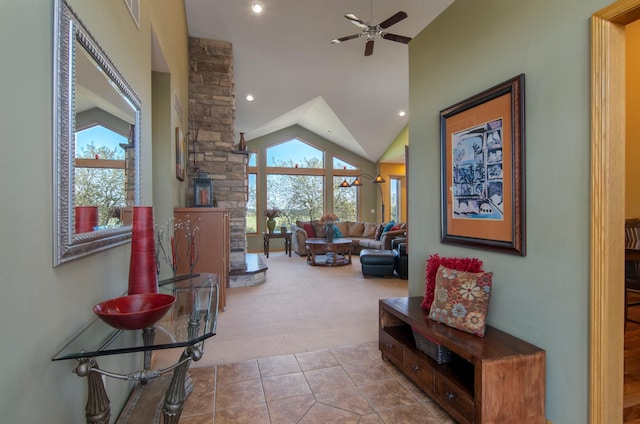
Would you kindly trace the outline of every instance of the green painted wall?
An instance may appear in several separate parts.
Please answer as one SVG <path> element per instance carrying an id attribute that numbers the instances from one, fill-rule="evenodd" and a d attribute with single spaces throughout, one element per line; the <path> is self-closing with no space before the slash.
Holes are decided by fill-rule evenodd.
<path id="1" fill-rule="evenodd" d="M 380 158 L 378 162 L 388 162 L 386 161 L 399 162 L 404 163 L 405 151 L 405 146 L 408 145 L 409 139 L 408 128 L 408 124 L 398 135 Z"/>
<path id="2" fill-rule="evenodd" d="M 53 268 L 52 188 L 53 46 L 54 1 L 4 0 L 0 4 L 0 33 L 2 57 L 0 64 L 0 87 L 4 97 L 0 105 L 0 126 L 2 133 L 0 148 L 0 197 L 3 201 L 0 223 L 0 277 L 3 292 L 0 298 L 0 335 L 3 359 L 0 363 L 0 414 L 5 423 L 35 423 L 40 422 L 83 423 L 87 389 L 85 381 L 72 373 L 74 362 L 52 362 L 51 358 L 72 336 L 94 318 L 93 305 L 108 298 L 119 296 L 126 290 L 130 252 L 129 244 Z M 153 203 L 153 185 L 151 139 L 158 137 L 168 143 L 174 139 L 171 134 L 152 134 L 151 25 L 156 31 L 172 75 L 172 85 L 181 97 L 182 104 L 187 105 L 188 74 L 186 21 L 183 2 L 179 0 L 141 1 L 141 29 L 136 29 L 123 1 L 97 0 L 90 1 L 72 0 L 71 5 L 142 100 L 142 203 Z M 112 404 L 112 413 L 117 415 L 130 391 L 131 383 L 107 378 L 107 388 Z M 100 366 L 111 371 L 130 371 L 142 363 L 140 354 L 100 359 Z M 171 112 L 169 129 L 181 124 L 176 114 Z M 168 186 L 165 194 L 171 198 L 176 187 Z"/>
<path id="3" fill-rule="evenodd" d="M 457 0 L 409 44 L 410 70 L 410 100 L 409 215 L 411 220 L 410 253 L 410 294 L 423 295 L 425 260 L 433 253 L 450 256 L 477 257 L 484 261 L 484 269 L 494 271 L 494 283 L 488 319 L 490 324 L 543 348 L 547 353 L 546 416 L 555 423 L 588 423 L 589 363 L 589 288 L 590 110 L 590 15 L 611 2 L 607 0 L 541 0 L 533 2 L 506 0 Z M 526 74 L 526 207 L 527 257 L 520 257 L 440 244 L 440 177 L 439 114 L 441 110 L 521 73 Z"/>

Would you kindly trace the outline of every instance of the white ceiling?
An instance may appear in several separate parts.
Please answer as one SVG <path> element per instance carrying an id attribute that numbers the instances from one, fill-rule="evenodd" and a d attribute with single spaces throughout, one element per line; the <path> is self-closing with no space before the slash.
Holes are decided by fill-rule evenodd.
<path id="1" fill-rule="evenodd" d="M 248 140 L 297 124 L 372 161 L 377 161 L 408 122 L 408 46 L 404 44 L 377 38 L 372 56 L 364 57 L 366 38 L 359 38 L 333 45 L 330 39 L 361 33 L 359 29 L 343 16 L 347 13 L 353 13 L 364 22 L 377 24 L 400 11 L 405 11 L 409 17 L 386 29 L 390 33 L 414 37 L 454 0 L 261 0 L 266 11 L 258 17 L 250 11 L 251 0 L 185 0 L 189 36 L 231 42 L 233 47 L 236 97 L 235 133 L 244 132 Z M 245 100 L 246 94 L 252 94 L 256 100 L 250 103 Z M 407 110 L 407 117 L 397 116 L 400 110 Z"/>

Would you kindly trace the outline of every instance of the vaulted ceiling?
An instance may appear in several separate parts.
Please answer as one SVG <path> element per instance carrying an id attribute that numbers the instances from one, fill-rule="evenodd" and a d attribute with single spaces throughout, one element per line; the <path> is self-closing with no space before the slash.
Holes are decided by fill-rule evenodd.
<path id="1" fill-rule="evenodd" d="M 252 14 L 250 7 L 253 0 L 185 0 L 189 36 L 231 42 L 233 47 L 236 97 L 235 133 L 244 132 L 248 140 L 297 124 L 371 161 L 377 161 L 410 120 L 408 105 L 408 45 L 380 38 L 376 39 L 372 56 L 364 56 L 366 36 L 335 44 L 330 43 L 331 39 L 361 33 L 360 29 L 343 16 L 351 12 L 367 24 L 378 24 L 399 11 L 407 12 L 408 17 L 387 28 L 386 32 L 413 38 L 454 0 L 318 0 L 260 0 L 264 7 L 262 15 Z M 256 99 L 252 102 L 245 100 L 248 93 Z M 408 114 L 403 117 L 399 116 L 400 110 Z"/>

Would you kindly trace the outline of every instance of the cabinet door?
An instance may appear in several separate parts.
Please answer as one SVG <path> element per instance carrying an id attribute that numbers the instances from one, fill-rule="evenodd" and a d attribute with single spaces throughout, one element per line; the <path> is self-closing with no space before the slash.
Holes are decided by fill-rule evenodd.
<path id="1" fill-rule="evenodd" d="M 425 359 L 413 353 L 407 349 L 404 354 L 404 367 L 406 375 L 418 385 L 425 392 L 430 395 L 434 392 L 434 373 L 432 368 Z"/>
<path id="2" fill-rule="evenodd" d="M 200 272 L 213 273 L 219 275 L 220 293 L 219 305 L 222 310 L 225 305 L 225 288 L 228 282 L 230 247 L 230 224 L 229 213 L 226 209 L 210 208 L 180 208 L 174 210 L 174 219 L 184 221 L 189 220 L 191 226 L 198 226 L 196 242 L 196 262 L 193 270 L 195 273 Z M 189 273 L 190 269 L 188 255 L 187 239 L 183 230 L 178 229 L 176 233 L 176 245 L 180 254 L 178 273 L 183 274 Z"/>
<path id="3" fill-rule="evenodd" d="M 453 384 L 452 382 L 440 375 L 435 375 L 435 397 L 439 404 L 456 419 L 464 423 L 472 423 L 474 419 L 474 401 L 470 394 Z"/>
<path id="4" fill-rule="evenodd" d="M 403 356 L 404 346 L 394 338 L 383 330 L 379 330 L 379 347 L 384 357 L 389 360 L 395 364 L 399 367 L 403 367 Z"/>

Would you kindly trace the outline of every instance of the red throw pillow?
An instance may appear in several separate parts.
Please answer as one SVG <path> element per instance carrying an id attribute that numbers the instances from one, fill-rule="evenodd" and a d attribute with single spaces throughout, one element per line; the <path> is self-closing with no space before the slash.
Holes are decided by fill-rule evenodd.
<path id="1" fill-rule="evenodd" d="M 397 225 L 395 225 L 391 227 L 390 231 L 396 231 L 401 229 L 401 225 L 399 224 Z"/>
<path id="2" fill-rule="evenodd" d="M 482 272 L 482 261 L 476 258 L 463 258 L 441 257 L 436 253 L 428 258 L 426 268 L 426 286 L 424 299 L 421 305 L 422 309 L 428 310 L 430 309 L 434 299 L 434 294 L 436 275 L 441 264 L 446 268 L 447 268 L 459 271 L 465 271 L 475 273 Z"/>
<path id="3" fill-rule="evenodd" d="M 308 239 L 309 238 L 316 238 L 316 235 L 315 230 L 311 224 L 312 223 L 306 223 L 304 224 L 303 225 L 303 229 L 306 231 Z"/>

